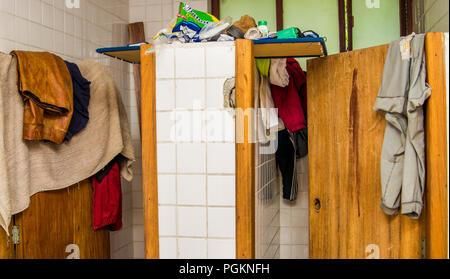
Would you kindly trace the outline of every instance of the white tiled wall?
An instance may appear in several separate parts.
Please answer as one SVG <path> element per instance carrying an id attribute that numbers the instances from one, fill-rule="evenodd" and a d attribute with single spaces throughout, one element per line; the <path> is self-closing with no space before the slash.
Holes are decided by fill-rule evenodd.
<path id="1" fill-rule="evenodd" d="M 151 42 L 153 37 L 160 29 L 169 24 L 170 20 L 174 18 L 178 12 L 179 1 L 173 0 L 129 0 L 129 23 L 144 22 L 146 41 Z M 166 129 L 173 121 L 170 117 L 170 111 L 174 109 L 176 105 L 180 106 L 189 102 L 190 98 L 202 99 L 208 87 L 201 84 L 197 89 L 175 99 L 175 90 L 176 86 L 187 89 L 197 87 L 188 85 L 189 79 L 177 83 L 167 79 L 158 81 L 159 90 L 156 97 L 157 106 L 161 111 L 158 120 L 158 141 L 167 142 L 170 135 L 170 129 Z M 142 197 L 142 173 L 139 169 L 132 184 L 133 198 L 133 219 L 132 223 L 133 233 L 133 258 L 144 258 L 144 245 Z M 177 195 L 175 191 L 177 175 L 158 175 L 159 185 L 166 185 L 159 188 L 159 200 L 164 204 L 176 205 Z M 159 157 L 158 165 L 163 172 L 176 174 L 176 166 L 169 162 L 175 162 L 177 156 L 184 156 L 185 154 L 177 154 L 175 146 L 162 144 L 158 146 L 158 153 L 167 154 L 166 160 Z M 174 67 L 167 67 L 163 64 L 174 65 L 174 49 L 160 54 L 159 61 L 157 61 L 157 77 L 162 78 L 174 78 Z M 138 154 L 137 163 L 141 166 L 141 156 L 139 126 L 137 117 L 132 117 L 131 124 L 136 153 Z M 130 68 L 131 91 L 129 93 L 130 106 L 132 115 L 137 116 L 132 68 Z M 184 1 L 196 9 L 208 11 L 208 0 L 195 0 L 193 1 Z M 178 247 L 176 239 L 168 237 L 161 240 L 162 247 Z M 176 250 L 165 251 L 161 248 L 161 257 L 171 258 L 176 257 Z M 176 211 L 170 211 L 170 207 L 166 208 L 167 214 L 175 214 Z M 187 242 L 183 242 L 184 248 Z"/>
<path id="2" fill-rule="evenodd" d="M 130 87 L 129 66 L 123 62 L 99 55 L 95 53 L 96 48 L 127 44 L 128 38 L 127 25 L 129 21 L 129 5 L 128 0 L 80 0 L 80 8 L 67 8 L 65 0 L 0 0 L 0 51 L 7 53 L 14 49 L 52 52 L 69 61 L 76 62 L 89 58 L 99 61 L 109 67 L 123 96 L 123 100 L 129 114 L 130 123 L 133 121 L 136 108 L 134 97 Z M 118 232 L 111 233 L 111 254 L 113 258 L 133 258 L 133 235 L 139 235 L 135 230 L 133 234 L 133 219 L 140 220 L 139 213 L 132 211 L 133 203 L 132 189 L 130 183 L 122 182 L 123 197 L 123 229 Z M 135 151 L 140 154 L 140 148 Z M 137 215 L 133 218 L 133 212 Z"/>
<path id="3" fill-rule="evenodd" d="M 157 132 L 159 136 L 157 142 L 159 204 L 160 258 L 235 258 L 235 162 L 234 121 L 229 112 L 223 109 L 223 84 L 227 77 L 234 77 L 234 43 L 207 43 L 160 46 L 156 47 L 157 75 L 156 87 L 157 93 Z"/>
<path id="4" fill-rule="evenodd" d="M 263 259 L 276 259 L 280 257 L 280 197 L 279 178 L 277 175 L 277 169 L 276 165 L 275 154 L 265 155 L 260 155 L 257 151 L 256 158 L 256 187 L 255 222 L 256 230 L 255 234 L 256 248 L 256 258 Z M 256 146 L 258 152 L 258 143 Z"/>
<path id="5" fill-rule="evenodd" d="M 285 259 L 309 259 L 309 233 L 308 190 L 308 160 L 307 156 L 298 160 L 297 161 L 297 169 L 298 185 L 299 189 L 298 193 L 297 200 L 293 202 L 281 199 L 280 220 L 280 258 Z"/>

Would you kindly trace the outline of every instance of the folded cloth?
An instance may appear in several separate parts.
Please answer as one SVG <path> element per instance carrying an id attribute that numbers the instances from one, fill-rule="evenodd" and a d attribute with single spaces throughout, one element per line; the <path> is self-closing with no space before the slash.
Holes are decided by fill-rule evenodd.
<path id="1" fill-rule="evenodd" d="M 121 181 L 118 163 L 113 163 L 112 167 L 109 172 L 105 175 L 103 179 L 99 181 L 94 175 L 93 180 L 93 204 L 92 208 L 93 224 L 94 231 L 105 227 L 112 231 L 116 231 L 122 229 L 122 198 Z"/>
<path id="2" fill-rule="evenodd" d="M 87 125 L 89 118 L 89 113 L 88 109 L 90 98 L 90 82 L 84 78 L 81 74 L 77 65 L 71 62 L 65 61 L 65 62 L 70 73 L 72 79 L 73 89 L 73 101 L 74 105 L 73 115 L 67 132 L 65 138 L 66 141 L 69 141 L 72 137 L 83 129 Z"/>
<path id="3" fill-rule="evenodd" d="M 111 72 L 104 66 L 91 60 L 86 60 L 78 64 L 81 73 L 86 79 L 91 81 L 91 93 L 89 114 L 90 119 L 86 127 L 81 131 L 70 141 L 60 145 L 50 144 L 41 141 L 23 142 L 22 137 L 23 113 L 24 104 L 18 91 L 17 80 L 16 60 L 12 56 L 0 52 L 0 184 L 0 224 L 6 231 L 10 223 L 11 216 L 25 210 L 29 205 L 30 197 L 38 192 L 55 190 L 65 188 L 91 177 L 107 165 L 113 159 L 120 154 L 119 164 L 121 176 L 130 182 L 133 176 L 131 166 L 135 159 L 130 131 L 126 111 L 122 102 L 122 98 L 116 86 Z"/>
<path id="4" fill-rule="evenodd" d="M 63 142 L 71 120 L 73 112 L 73 96 L 72 79 L 64 61 L 59 57 L 53 54 L 45 52 L 12 51 L 11 54 L 17 57 L 18 84 L 20 93 L 23 97 L 24 105 L 23 140 L 47 140 L 59 144 Z"/>
<path id="5" fill-rule="evenodd" d="M 282 58 L 280 59 L 271 59 L 269 75 L 270 81 L 271 84 L 276 85 L 280 87 L 284 87 L 288 86 L 289 82 L 289 74 L 286 68 L 286 63 L 287 59 L 286 58 Z"/>

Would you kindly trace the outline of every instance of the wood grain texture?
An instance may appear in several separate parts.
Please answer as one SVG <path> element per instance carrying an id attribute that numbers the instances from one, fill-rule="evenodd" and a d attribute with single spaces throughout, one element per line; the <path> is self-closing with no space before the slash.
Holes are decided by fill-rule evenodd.
<path id="1" fill-rule="evenodd" d="M 447 151 L 447 119 L 448 111 L 446 111 L 446 74 L 445 58 L 444 33 L 427 33 L 426 38 L 426 49 L 428 82 L 433 91 L 425 107 L 426 113 L 426 159 L 427 171 L 425 195 L 426 197 L 426 249 L 428 258 L 437 259 L 443 259 L 448 257 L 448 202 Z"/>
<path id="2" fill-rule="evenodd" d="M 270 57 L 268 58 L 285 57 L 305 57 L 324 56 L 324 50 L 320 42 L 311 42 L 309 43 L 280 43 L 258 44 L 254 44 L 254 58 L 263 58 Z"/>
<path id="3" fill-rule="evenodd" d="M 0 229 L 0 259 L 13 259 L 14 257 L 14 246 L 11 242 L 10 238 L 3 229 Z M 11 230 L 12 229 L 8 230 L 11 231 Z"/>
<path id="4" fill-rule="evenodd" d="M 236 147 L 236 222 L 236 259 L 255 259 L 255 145 L 252 141 L 248 132 L 252 129 L 253 121 L 247 117 L 242 121 L 238 121 L 238 117 L 236 117 L 236 135 L 243 135 L 243 141 L 237 140 Z M 254 108 L 254 61 L 253 42 L 250 40 L 241 40 L 236 40 L 236 109 L 244 112 L 249 108 Z"/>
<path id="5" fill-rule="evenodd" d="M 143 42 L 145 41 L 145 36 L 144 23 L 142 22 L 135 23 L 129 24 L 129 43 L 132 44 Z M 141 97 L 140 72 L 141 72 L 139 64 L 133 64 L 133 71 L 135 88 L 135 92 L 137 107 L 139 124 L 141 128 Z M 140 56 L 140 52 L 139 52 L 137 56 Z"/>
<path id="6" fill-rule="evenodd" d="M 155 52 L 152 45 L 141 45 L 141 84 L 142 100 L 141 104 L 142 118 L 141 132 L 142 136 L 142 161 L 143 193 L 144 223 L 145 245 L 145 255 L 147 259 L 159 259 L 159 233 L 158 210 L 158 192 L 157 169 L 156 121 L 156 59 Z"/>
<path id="7" fill-rule="evenodd" d="M 20 225 L 20 244 L 16 246 L 16 259 L 63 259 L 71 254 L 66 252 L 67 246 L 71 244 L 78 244 L 81 259 L 106 259 L 110 258 L 110 254 L 109 231 L 103 230 L 94 231 L 92 224 L 92 184 L 89 179 L 78 184 L 62 190 L 43 192 L 32 196 L 30 206 L 23 212 L 16 216 L 16 225 Z"/>
<path id="8" fill-rule="evenodd" d="M 318 259 L 370 258 L 376 256 L 378 251 L 379 258 L 421 258 L 421 220 L 413 220 L 403 216 L 386 216 L 379 207 L 381 198 L 380 167 L 380 158 L 385 128 L 384 116 L 375 112 L 373 108 L 381 82 L 385 59 L 388 49 L 388 45 L 334 55 L 308 61 L 308 110 L 310 205 L 310 258 Z M 320 206 L 314 207 L 320 200 Z"/>

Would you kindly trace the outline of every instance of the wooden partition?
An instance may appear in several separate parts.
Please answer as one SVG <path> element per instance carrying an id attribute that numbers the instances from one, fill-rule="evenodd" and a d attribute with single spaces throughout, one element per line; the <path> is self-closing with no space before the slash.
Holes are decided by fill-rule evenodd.
<path id="1" fill-rule="evenodd" d="M 236 142 L 236 227 L 236 259 L 251 259 L 255 258 L 255 144 L 251 136 L 251 132 L 253 129 L 253 117 L 248 116 L 239 120 L 236 116 L 236 135 L 241 135 L 242 142 Z M 248 109 L 254 109 L 254 65 L 253 42 L 249 40 L 236 40 L 236 109 L 244 112 Z"/>
<path id="2" fill-rule="evenodd" d="M 447 256 L 447 165 L 445 89 L 445 68 L 443 57 L 442 34 L 427 34 L 427 56 L 429 80 L 433 93 L 427 105 L 427 180 L 424 213 L 418 221 L 402 216 L 387 216 L 379 209 L 381 190 L 379 163 L 385 127 L 384 117 L 372 110 L 380 86 L 388 45 L 381 46 L 310 60 L 308 64 L 308 103 L 310 215 L 310 258 L 422 258 L 424 246 L 429 258 L 442 258 Z M 146 258 L 155 259 L 159 257 L 157 159 L 156 149 L 155 68 L 155 54 L 152 45 L 143 45 L 141 49 L 142 103 L 142 143 L 144 218 Z M 251 122 L 246 118 L 242 124 L 236 123 L 236 135 L 243 132 L 245 141 L 236 143 L 236 259 L 251 259 L 255 257 L 255 146 L 248 138 Z M 236 40 L 236 106 L 243 110 L 254 107 L 254 60 L 255 56 L 253 42 L 248 40 Z M 277 57 L 283 56 L 276 52 Z"/>
<path id="3" fill-rule="evenodd" d="M 308 61 L 308 105 L 310 204 L 310 258 L 317 258 L 437 258 L 445 258 L 447 254 L 447 213 L 447 163 L 445 74 L 442 35 L 429 33 L 426 40 L 429 84 L 433 88 L 431 97 L 426 105 L 427 171 L 427 183 L 425 187 L 425 207 L 419 221 L 403 216 L 386 216 L 379 207 L 381 194 L 380 171 L 380 158 L 386 122 L 383 115 L 375 112 L 373 108 L 381 81 L 388 45 L 345 53 Z"/>
<path id="4" fill-rule="evenodd" d="M 142 152 L 143 186 L 144 229 L 145 241 L 145 257 L 148 259 L 159 259 L 159 230 L 158 207 L 158 191 L 157 168 L 156 121 L 156 57 L 153 45 L 143 45 L 140 50 L 141 70 L 141 114 L 142 124 L 141 128 Z"/>
<path id="5" fill-rule="evenodd" d="M 0 231 L 0 258 L 19 259 L 62 259 L 69 258 L 92 259 L 110 259 L 110 244 L 109 231 L 105 229 L 94 231 L 92 224 L 92 200 L 93 190 L 91 181 L 88 179 L 64 189 L 39 193 L 32 196 L 28 208 L 15 216 L 14 225 L 19 226 L 20 239 L 17 245 L 12 244 L 11 239 L 6 237 L 6 232 Z"/>
<path id="6" fill-rule="evenodd" d="M 426 242 L 425 240 L 427 258 L 438 259 L 448 258 L 448 176 L 447 155 L 448 157 L 447 118 L 448 112 L 446 108 L 446 100 L 448 92 L 446 92 L 446 78 L 449 73 L 446 73 L 444 35 L 443 33 L 428 33 L 426 39 L 426 48 L 428 81 L 432 91 L 426 107 L 426 159 L 427 173 L 425 201 L 426 211 Z"/>

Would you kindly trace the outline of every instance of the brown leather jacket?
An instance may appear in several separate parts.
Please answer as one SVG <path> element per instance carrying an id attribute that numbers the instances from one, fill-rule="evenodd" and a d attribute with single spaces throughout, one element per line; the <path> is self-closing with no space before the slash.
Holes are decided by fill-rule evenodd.
<path id="1" fill-rule="evenodd" d="M 64 60 L 53 54 L 46 52 L 13 51 L 11 54 L 17 58 L 18 78 L 19 91 L 22 95 L 24 102 L 24 113 L 23 136 L 23 140 L 47 140 L 59 144 L 63 142 L 73 114 L 73 90 L 71 77 Z"/>

